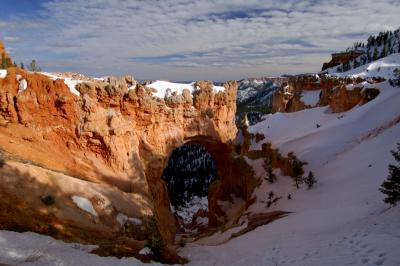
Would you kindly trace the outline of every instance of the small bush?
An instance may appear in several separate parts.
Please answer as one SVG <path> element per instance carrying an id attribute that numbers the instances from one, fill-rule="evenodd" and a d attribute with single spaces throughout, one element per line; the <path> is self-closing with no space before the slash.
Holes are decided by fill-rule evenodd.
<path id="1" fill-rule="evenodd" d="M 149 234 L 146 244 L 146 245 L 152 252 L 155 256 L 160 256 L 162 253 L 165 247 L 165 243 L 158 229 L 156 220 L 153 216 L 149 221 L 147 225 L 147 230 Z"/>
<path id="2" fill-rule="evenodd" d="M 267 174 L 267 177 L 265 179 L 269 181 L 270 183 L 274 183 L 277 179 L 276 175 L 273 172 L 273 170 L 269 159 L 267 158 L 265 158 L 264 161 L 263 166 Z"/>

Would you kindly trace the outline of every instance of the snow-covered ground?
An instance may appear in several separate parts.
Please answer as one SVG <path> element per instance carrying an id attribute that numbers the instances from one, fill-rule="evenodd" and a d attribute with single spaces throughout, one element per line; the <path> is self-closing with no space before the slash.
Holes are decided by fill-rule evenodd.
<path id="1" fill-rule="evenodd" d="M 384 77 L 388 79 L 393 77 L 393 71 L 398 68 L 400 69 L 400 53 L 395 53 L 397 54 L 392 54 L 388 56 L 373 62 L 350 70 L 346 72 L 337 72 L 337 67 L 334 67 L 327 70 L 328 73 L 334 76 L 343 77 L 347 77 L 347 76 L 355 78 L 358 77 L 364 78 L 380 76 L 380 77 Z"/>
<path id="2" fill-rule="evenodd" d="M 156 91 L 152 94 L 156 97 L 160 98 L 169 97 L 175 91 L 178 95 L 182 94 L 183 90 L 186 89 L 190 91 L 191 94 L 199 88 L 195 88 L 195 84 L 194 82 L 190 83 L 175 83 L 167 81 L 158 80 L 148 85 L 147 86 L 147 87 L 152 88 Z M 216 93 L 220 92 L 225 90 L 225 88 L 221 86 L 215 86 L 214 84 L 213 88 L 213 92 Z"/>

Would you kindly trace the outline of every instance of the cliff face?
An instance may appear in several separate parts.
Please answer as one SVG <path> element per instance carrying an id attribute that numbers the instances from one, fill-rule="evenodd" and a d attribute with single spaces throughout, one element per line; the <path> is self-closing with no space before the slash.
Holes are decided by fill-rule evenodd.
<path id="1" fill-rule="evenodd" d="M 0 212 L 0 224 L 3 229 L 29 230 L 49 234 L 59 238 L 88 242 L 107 239 L 114 239 L 134 232 L 136 250 L 143 246 L 148 232 L 146 224 L 153 216 L 158 223 L 158 228 L 163 238 L 169 243 L 173 242 L 175 234 L 175 220 L 171 213 L 166 185 L 161 179 L 162 173 L 173 150 L 185 143 L 195 143 L 203 145 L 211 154 L 216 161 L 219 180 L 212 185 L 209 194 L 210 208 L 209 213 L 210 225 L 217 225 L 224 222 L 224 213 L 217 204 L 217 200 L 224 200 L 233 194 L 249 200 L 255 182 L 245 182 L 251 178 L 236 167 L 231 143 L 236 135 L 235 117 L 237 83 L 231 82 L 224 84 L 225 90 L 214 94 L 212 82 L 200 81 L 196 83 L 197 90 L 192 94 L 186 89 L 181 95 L 174 94 L 164 99 L 154 97 L 151 89 L 138 84 L 133 79 L 125 78 L 81 83 L 76 86 L 80 96 L 73 94 L 62 79 L 55 80 L 41 74 L 27 72 L 17 68 L 9 68 L 6 78 L 0 80 L 0 146 L 6 156 L 6 165 L 0 169 L 0 174 L 4 180 L 0 184 L 0 193 L 2 197 Z M 84 211 L 72 200 L 73 196 L 83 197 L 90 201 L 97 215 Z M 140 223 L 130 223 L 124 216 L 139 219 Z M 48 206 L 45 199 L 51 199 Z"/>

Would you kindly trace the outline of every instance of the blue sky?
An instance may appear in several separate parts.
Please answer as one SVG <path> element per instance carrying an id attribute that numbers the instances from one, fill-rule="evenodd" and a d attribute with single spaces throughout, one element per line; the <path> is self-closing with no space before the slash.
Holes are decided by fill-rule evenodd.
<path id="1" fill-rule="evenodd" d="M 0 0 L 0 40 L 4 42 L 15 61 L 27 63 L 35 57 L 45 71 L 73 71 L 95 76 L 131 74 L 139 79 L 154 79 L 187 80 L 202 79 L 223 80 L 274 75 L 314 72 L 319 70 L 323 62 L 329 60 L 331 52 L 341 50 L 380 31 L 397 29 L 400 25 L 400 1 L 388 0 L 381 1 L 365 0 L 346 1 L 340 0 L 303 1 L 293 0 L 279 1 L 257 0 L 196 0 L 50 0 L 46 1 L 32 0 Z"/>

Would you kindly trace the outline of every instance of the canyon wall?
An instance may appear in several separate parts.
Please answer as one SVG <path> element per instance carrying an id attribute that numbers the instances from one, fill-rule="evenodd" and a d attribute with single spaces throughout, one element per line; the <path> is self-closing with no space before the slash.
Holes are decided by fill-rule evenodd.
<path id="1" fill-rule="evenodd" d="M 224 91 L 214 92 L 212 82 L 200 81 L 195 84 L 196 89 L 192 94 L 186 89 L 181 95 L 173 94 L 164 99 L 153 96 L 153 89 L 140 85 L 132 77 L 112 78 L 105 80 L 87 80 L 76 85 L 78 95 L 74 94 L 62 79 L 55 79 L 42 74 L 29 72 L 16 68 L 9 68 L 6 77 L 0 80 L 0 147 L 6 163 L 0 169 L 0 193 L 1 197 L 0 220 L 1 229 L 26 230 L 48 234 L 60 239 L 91 243 L 110 241 L 129 244 L 135 253 L 143 246 L 150 233 L 146 226 L 152 219 L 156 220 L 159 232 L 167 243 L 173 243 L 176 230 L 175 220 L 171 212 L 165 183 L 161 179 L 161 175 L 173 150 L 185 143 L 197 143 L 206 147 L 216 161 L 219 180 L 211 186 L 209 194 L 210 207 L 209 214 L 210 226 L 217 226 L 225 221 L 223 210 L 218 205 L 218 200 L 226 200 L 233 194 L 248 200 L 255 185 L 248 173 L 242 174 L 244 169 L 238 169 L 232 143 L 237 131 L 235 121 L 237 84 L 233 81 L 224 84 Z M 86 199 L 91 203 L 94 210 L 89 211 L 80 205 Z M 132 236 L 130 241 L 123 237 Z"/>

